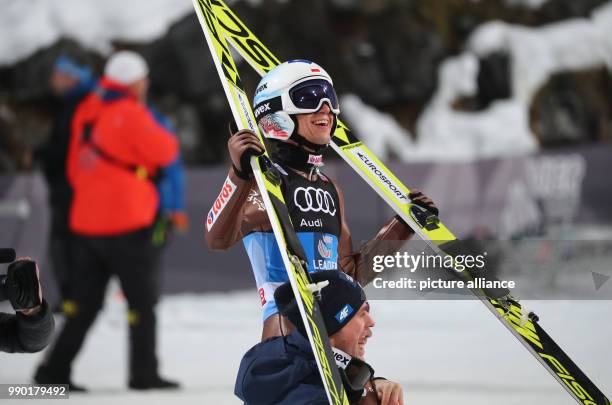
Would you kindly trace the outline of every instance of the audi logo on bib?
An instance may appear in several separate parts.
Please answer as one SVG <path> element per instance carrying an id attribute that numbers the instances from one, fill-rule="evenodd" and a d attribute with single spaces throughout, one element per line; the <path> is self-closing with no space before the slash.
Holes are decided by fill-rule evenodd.
<path id="1" fill-rule="evenodd" d="M 331 194 L 327 191 L 322 189 L 311 187 L 297 187 L 294 192 L 294 204 L 303 212 L 310 212 L 308 211 L 326 213 L 332 216 L 334 216 L 336 212 L 335 202 Z"/>

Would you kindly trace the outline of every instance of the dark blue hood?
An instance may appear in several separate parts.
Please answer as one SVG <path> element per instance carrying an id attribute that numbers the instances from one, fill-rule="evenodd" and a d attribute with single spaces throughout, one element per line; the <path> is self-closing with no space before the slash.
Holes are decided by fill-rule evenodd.
<path id="1" fill-rule="evenodd" d="M 318 372 L 317 366 L 308 341 L 298 333 L 295 332 L 285 337 L 274 337 L 256 345 L 245 354 L 241 362 L 235 386 L 235 394 L 249 405 L 278 404 L 329 404 Z"/>

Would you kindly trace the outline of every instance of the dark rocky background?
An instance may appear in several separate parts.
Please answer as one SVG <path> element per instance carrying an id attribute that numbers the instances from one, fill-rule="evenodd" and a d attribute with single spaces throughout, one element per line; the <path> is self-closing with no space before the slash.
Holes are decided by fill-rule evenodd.
<path id="1" fill-rule="evenodd" d="M 575 17 L 588 17 L 592 9 L 602 4 L 605 0 L 549 0 L 538 11 L 516 6 L 510 7 L 502 0 L 473 1 L 467 0 L 429 1 L 416 0 L 306 1 L 292 0 L 280 3 L 274 0 L 265 0 L 257 7 L 240 0 L 231 6 L 280 59 L 306 58 L 320 62 L 334 78 L 339 93 L 354 92 L 367 103 L 394 115 L 402 125 L 413 130 L 417 118 L 436 88 L 437 66 L 444 58 L 459 53 L 467 37 L 482 22 L 498 20 L 529 26 L 537 26 Z M 141 52 L 151 64 L 151 99 L 176 122 L 185 160 L 190 165 L 210 165 L 226 160 L 226 144 L 229 110 L 195 14 L 189 14 L 170 28 L 165 36 L 147 44 L 115 43 L 116 48 L 130 48 Z M 101 72 L 104 62 L 102 56 L 84 51 L 75 41 L 64 39 L 49 48 L 42 50 L 13 66 L 0 68 L 0 171 L 7 172 L 29 168 L 36 164 L 33 153 L 47 138 L 53 104 L 46 81 L 55 58 L 62 52 L 91 65 L 97 73 Z M 610 139 L 612 110 L 612 82 L 609 71 L 603 70 L 565 73 L 554 76 L 537 94 L 531 107 L 531 127 L 544 147 Z M 510 96 L 512 91 L 509 79 L 509 56 L 495 52 L 480 60 L 479 89 L 476 98 L 458 101 L 456 108 L 468 111 L 483 110 L 494 100 Z M 251 93 L 259 79 L 244 63 L 241 72 L 247 92 Z"/>

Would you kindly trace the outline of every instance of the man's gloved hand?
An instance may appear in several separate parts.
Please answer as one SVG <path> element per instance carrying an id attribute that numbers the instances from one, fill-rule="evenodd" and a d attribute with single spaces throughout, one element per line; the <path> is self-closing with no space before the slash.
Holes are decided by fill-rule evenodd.
<path id="1" fill-rule="evenodd" d="M 428 220 L 428 218 L 437 221 L 436 217 L 438 216 L 439 212 L 438 208 L 432 200 L 418 189 L 413 189 L 408 195 L 408 196 L 413 204 L 427 211 L 422 211 L 417 208 L 413 206 L 411 210 L 415 216 L 417 221 L 421 226 L 425 226 L 425 224 Z M 404 220 L 401 216 L 395 214 L 395 218 L 408 228 L 411 228 Z M 432 213 L 435 217 L 431 217 Z"/>
<path id="2" fill-rule="evenodd" d="M 413 189 L 408 195 L 412 203 L 421 207 L 429 211 L 436 216 L 440 215 L 437 207 L 433 201 L 421 191 L 417 189 Z"/>
<path id="3" fill-rule="evenodd" d="M 249 130 L 244 129 L 233 134 L 228 141 L 228 148 L 235 172 L 241 179 L 248 180 L 252 174 L 252 169 L 250 165 L 250 158 L 254 155 L 260 155 L 264 153 L 264 148 L 256 134 Z"/>
<path id="4" fill-rule="evenodd" d="M 36 263 L 28 258 L 21 258 L 9 265 L 5 282 L 3 286 L 5 293 L 11 304 L 16 311 L 21 311 L 26 315 L 33 315 L 42 302 L 42 291 L 39 280 L 39 271 Z"/>

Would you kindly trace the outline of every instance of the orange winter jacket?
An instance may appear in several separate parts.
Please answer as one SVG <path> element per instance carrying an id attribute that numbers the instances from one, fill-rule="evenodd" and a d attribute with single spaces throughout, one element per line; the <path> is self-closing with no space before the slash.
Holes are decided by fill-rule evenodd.
<path id="1" fill-rule="evenodd" d="M 159 125 L 145 106 L 124 87 L 107 79 L 102 79 L 97 90 L 86 98 L 78 108 L 74 116 L 67 165 L 67 175 L 74 192 L 70 215 L 70 226 L 73 232 L 91 236 L 103 236 L 118 235 L 149 226 L 153 223 L 159 203 L 158 193 L 151 177 L 159 168 L 172 162 L 178 154 L 178 144 L 176 138 Z"/>

